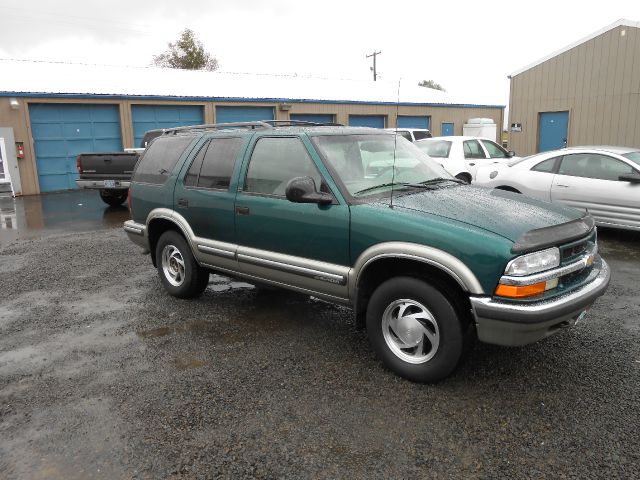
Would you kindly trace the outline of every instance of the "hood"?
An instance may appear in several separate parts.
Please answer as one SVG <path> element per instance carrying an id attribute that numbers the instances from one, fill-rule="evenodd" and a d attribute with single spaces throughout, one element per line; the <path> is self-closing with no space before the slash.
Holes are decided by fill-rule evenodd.
<path id="1" fill-rule="evenodd" d="M 395 196 L 393 200 L 394 207 L 447 218 L 475 226 L 502 236 L 514 242 L 522 238 L 525 233 L 574 221 L 584 216 L 584 212 L 535 199 L 516 193 L 467 185 L 460 185 Z"/>

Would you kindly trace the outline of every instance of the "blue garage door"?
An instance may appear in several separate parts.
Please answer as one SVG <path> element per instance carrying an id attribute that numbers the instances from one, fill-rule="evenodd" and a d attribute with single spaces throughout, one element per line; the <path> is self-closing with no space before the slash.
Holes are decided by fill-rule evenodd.
<path id="1" fill-rule="evenodd" d="M 568 119 L 569 111 L 562 111 L 560 112 L 541 112 L 539 119 L 539 152 L 542 152 L 561 148 L 567 145 Z"/>
<path id="2" fill-rule="evenodd" d="M 41 192 L 64 190 L 77 188 L 75 181 L 78 177 L 75 157 L 80 153 L 89 152 L 114 152 L 122 150 L 121 130 L 118 105 L 66 104 L 29 104 L 29 113 L 35 147 L 36 164 Z"/>
<path id="3" fill-rule="evenodd" d="M 161 128 L 169 128 L 182 126 L 203 124 L 203 107 L 195 105 L 132 105 L 132 114 L 134 141 L 135 146 L 141 146 L 141 142 L 145 132 L 149 130 Z"/>
<path id="4" fill-rule="evenodd" d="M 397 123 L 398 128 L 409 128 L 430 129 L 430 116 L 398 116 Z"/>
<path id="5" fill-rule="evenodd" d="M 378 128 L 385 128 L 385 116 L 363 115 L 349 115 L 349 126 L 362 126 Z"/>
<path id="6" fill-rule="evenodd" d="M 220 107 L 216 107 L 216 123 L 250 122 L 253 121 L 270 120 L 274 120 L 274 111 L 273 107 L 233 107 L 224 106 Z"/>
<path id="7" fill-rule="evenodd" d="M 290 114 L 290 120 L 303 121 L 319 123 L 333 123 L 335 120 L 333 114 Z"/>

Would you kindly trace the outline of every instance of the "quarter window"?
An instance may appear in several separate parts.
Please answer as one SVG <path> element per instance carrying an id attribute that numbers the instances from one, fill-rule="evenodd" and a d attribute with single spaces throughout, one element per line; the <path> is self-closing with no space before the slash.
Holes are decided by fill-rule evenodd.
<path id="1" fill-rule="evenodd" d="M 553 157 L 555 158 L 548 159 L 541 162 L 532 167 L 531 171 L 545 172 L 550 173 L 555 170 L 556 162 L 562 157 Z"/>
<path id="2" fill-rule="evenodd" d="M 474 140 L 470 140 L 463 142 L 463 144 L 465 159 L 482 159 L 486 158 L 484 153 L 478 141 Z"/>
<path id="3" fill-rule="evenodd" d="M 309 155 L 305 147 L 298 138 L 288 137 L 265 137 L 258 140 L 253 151 L 246 176 L 244 191 L 261 194 L 280 196 L 284 196 L 287 183 L 294 177 L 309 176 L 314 179 L 317 189 L 321 189 L 322 183 L 322 178 Z"/>
<path id="4" fill-rule="evenodd" d="M 136 182 L 156 184 L 163 184 L 171 174 L 181 155 L 194 138 L 190 136 L 178 136 L 164 137 L 165 136 L 154 139 L 140 160 L 133 177 Z"/>

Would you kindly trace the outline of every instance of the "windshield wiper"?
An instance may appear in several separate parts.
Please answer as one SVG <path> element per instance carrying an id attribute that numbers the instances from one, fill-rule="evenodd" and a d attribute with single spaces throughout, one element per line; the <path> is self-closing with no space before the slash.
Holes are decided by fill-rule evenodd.
<path id="1" fill-rule="evenodd" d="M 444 182 L 446 181 L 458 183 L 467 185 L 467 182 L 464 181 L 456 178 L 450 178 L 438 177 L 432 179 L 421 182 L 420 181 L 420 185 L 425 186 L 431 185 Z"/>
<path id="2" fill-rule="evenodd" d="M 353 193 L 354 196 L 374 190 L 381 188 L 395 186 L 409 186 L 413 187 L 424 188 L 424 185 L 418 184 L 407 183 L 397 182 L 387 183 L 377 185 L 360 190 Z"/>

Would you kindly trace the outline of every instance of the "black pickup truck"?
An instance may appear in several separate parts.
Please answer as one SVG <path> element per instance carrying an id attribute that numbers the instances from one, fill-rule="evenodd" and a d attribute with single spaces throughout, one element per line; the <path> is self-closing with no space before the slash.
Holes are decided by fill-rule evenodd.
<path id="1" fill-rule="evenodd" d="M 82 153 L 77 156 L 77 169 L 80 177 L 75 181 L 79 188 L 99 190 L 100 198 L 110 206 L 117 206 L 122 204 L 127 198 L 132 173 L 140 155 L 152 140 L 163 133 L 164 129 L 146 131 L 139 148 L 126 149 L 122 152 L 102 152 Z"/>

